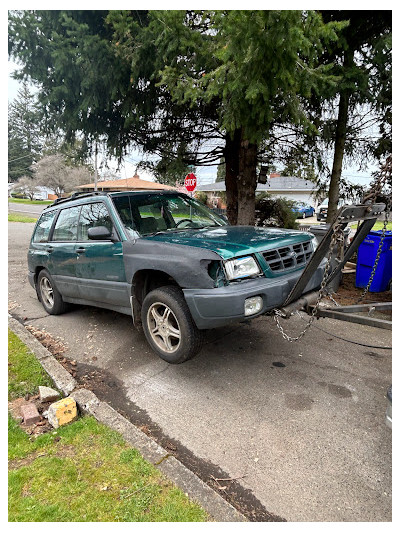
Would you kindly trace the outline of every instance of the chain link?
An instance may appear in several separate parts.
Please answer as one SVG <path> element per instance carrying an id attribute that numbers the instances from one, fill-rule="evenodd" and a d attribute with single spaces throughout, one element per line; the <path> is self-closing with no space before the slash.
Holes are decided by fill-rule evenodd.
<path id="1" fill-rule="evenodd" d="M 325 266 L 321 283 L 316 302 L 312 310 L 309 320 L 300 334 L 295 337 L 288 335 L 284 330 L 278 318 L 286 316 L 278 309 L 274 309 L 274 319 L 277 327 L 284 339 L 290 342 L 295 342 L 301 339 L 312 325 L 321 302 L 325 294 L 327 281 L 330 274 L 330 265 L 334 250 L 336 244 L 340 243 L 343 238 L 343 231 L 339 220 L 337 220 L 334 225 L 333 232 L 328 252 L 326 265 Z"/>

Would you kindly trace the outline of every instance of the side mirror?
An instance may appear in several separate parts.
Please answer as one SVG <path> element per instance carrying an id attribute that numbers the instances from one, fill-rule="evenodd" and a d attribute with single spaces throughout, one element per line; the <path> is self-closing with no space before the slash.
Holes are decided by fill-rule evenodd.
<path id="1" fill-rule="evenodd" d="M 91 240 L 111 240 L 111 232 L 104 226 L 99 226 L 97 227 L 89 228 L 88 233 L 88 238 Z"/>

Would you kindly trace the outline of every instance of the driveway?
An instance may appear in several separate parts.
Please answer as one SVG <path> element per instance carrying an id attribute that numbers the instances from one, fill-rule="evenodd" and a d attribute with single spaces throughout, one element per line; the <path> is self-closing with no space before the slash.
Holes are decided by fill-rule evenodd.
<path id="1" fill-rule="evenodd" d="M 391 521 L 391 432 L 385 425 L 386 391 L 391 382 L 391 351 L 347 343 L 342 338 L 373 346 L 391 346 L 391 332 L 322 318 L 317 324 L 329 334 L 313 327 L 299 343 L 288 343 L 281 336 L 271 318 L 262 317 L 245 324 L 208 332 L 205 348 L 196 358 L 182 365 L 169 365 L 158 358 L 147 345 L 143 336 L 134 330 L 130 318 L 110 311 L 80 306 L 61 316 L 47 316 L 27 280 L 26 253 L 33 224 L 9 223 L 9 297 L 11 313 L 34 327 L 47 332 L 67 346 L 66 357 L 77 360 L 77 377 L 155 437 L 164 439 L 186 464 L 202 475 L 218 477 L 221 494 L 228 490 L 233 482 L 238 498 L 243 497 L 247 506 L 253 502 L 259 517 L 262 510 L 289 521 Z M 294 334 L 305 325 L 304 318 L 294 317 L 283 325 Z"/>

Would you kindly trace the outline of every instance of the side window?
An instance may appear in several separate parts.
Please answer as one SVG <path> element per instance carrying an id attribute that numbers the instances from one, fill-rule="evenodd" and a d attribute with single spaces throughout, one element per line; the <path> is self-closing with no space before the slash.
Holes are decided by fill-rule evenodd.
<path id="1" fill-rule="evenodd" d="M 107 208 L 104 203 L 101 202 L 86 204 L 82 206 L 82 208 L 79 220 L 78 231 L 78 241 L 85 241 L 89 240 L 88 235 L 88 230 L 94 227 L 105 226 L 111 233 L 113 229 L 113 224 Z"/>
<path id="2" fill-rule="evenodd" d="M 166 216 L 164 207 L 162 203 L 158 202 L 153 204 L 143 205 L 139 206 L 138 208 L 141 219 L 140 224 L 140 232 L 144 234 L 150 233 L 167 229 L 167 223 L 165 218 Z"/>
<path id="3" fill-rule="evenodd" d="M 80 210 L 80 205 L 75 207 L 68 208 L 61 210 L 61 211 L 54 228 L 52 240 L 55 241 L 75 241 L 77 237 L 78 218 Z"/>
<path id="4" fill-rule="evenodd" d="M 46 213 L 41 216 L 37 225 L 35 231 L 33 238 L 33 242 L 47 242 L 52 224 L 55 217 L 58 211 L 56 210 Z"/>

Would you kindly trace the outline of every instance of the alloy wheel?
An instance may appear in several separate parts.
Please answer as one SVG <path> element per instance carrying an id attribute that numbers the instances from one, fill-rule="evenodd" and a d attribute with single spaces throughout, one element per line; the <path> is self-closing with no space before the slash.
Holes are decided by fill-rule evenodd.
<path id="1" fill-rule="evenodd" d="M 176 317 L 172 310 L 164 303 L 156 302 L 149 307 L 147 314 L 147 322 L 148 330 L 153 340 L 162 351 L 169 353 L 174 353 L 179 347 L 181 343 L 181 331 Z"/>
<path id="2" fill-rule="evenodd" d="M 46 277 L 42 277 L 40 281 L 40 293 L 42 300 L 49 308 L 53 307 L 54 303 L 54 295 L 53 288 L 48 278 Z"/>

